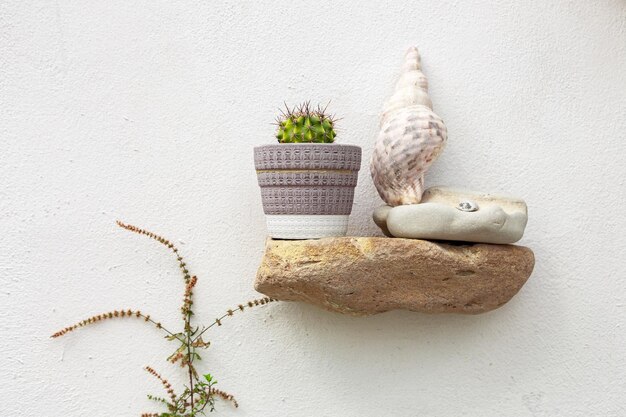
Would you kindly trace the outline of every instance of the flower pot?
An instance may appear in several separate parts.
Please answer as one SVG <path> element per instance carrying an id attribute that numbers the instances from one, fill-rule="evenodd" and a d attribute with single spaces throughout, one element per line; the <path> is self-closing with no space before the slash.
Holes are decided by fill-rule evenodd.
<path id="1" fill-rule="evenodd" d="M 308 144 L 280 144 L 259 146 L 254 149 L 254 160 L 270 237 L 278 239 L 306 239 L 336 236 L 343 236 L 347 233 L 348 219 L 352 208 L 354 193 L 361 161 L 361 147 L 348 145 L 307 143 Z"/>

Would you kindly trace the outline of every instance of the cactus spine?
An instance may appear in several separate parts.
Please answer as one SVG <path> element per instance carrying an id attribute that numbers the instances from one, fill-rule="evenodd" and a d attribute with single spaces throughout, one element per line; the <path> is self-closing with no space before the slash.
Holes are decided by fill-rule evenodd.
<path id="1" fill-rule="evenodd" d="M 334 128 L 334 121 L 333 117 L 326 114 L 324 109 L 318 106 L 316 109 L 311 109 L 309 102 L 307 102 L 291 109 L 285 105 L 286 110 L 281 110 L 281 114 L 277 119 L 278 128 L 276 133 L 276 137 L 280 143 L 333 143 L 336 135 Z"/>

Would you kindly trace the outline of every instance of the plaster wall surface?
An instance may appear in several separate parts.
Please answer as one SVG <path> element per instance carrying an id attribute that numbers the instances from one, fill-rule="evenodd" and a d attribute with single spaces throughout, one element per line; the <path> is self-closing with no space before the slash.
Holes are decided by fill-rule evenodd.
<path id="1" fill-rule="evenodd" d="M 290 417 L 297 416 L 521 416 L 626 416 L 626 3 L 622 1 L 346 1 L 342 2 L 202 1 L 1 1 L 0 8 L 0 417 L 134 416 L 157 409 L 144 396 L 161 388 L 141 367 L 150 364 L 177 383 L 184 379 L 179 369 L 163 361 L 173 348 L 155 330 L 138 321 L 102 323 L 54 341 L 49 334 L 86 316 L 116 308 L 141 308 L 171 327 L 177 326 L 182 287 L 175 260 L 156 243 L 116 228 L 116 218 L 160 233 L 175 241 L 199 279 L 195 317 L 205 324 L 229 307 L 258 296 L 251 285 L 264 247 L 265 227 L 252 160 L 252 146 L 273 142 L 273 119 L 280 105 L 309 99 L 325 103 L 341 118 L 338 142 L 362 145 L 365 155 L 349 233 L 377 236 L 370 214 L 380 203 L 366 168 L 377 131 L 379 109 L 392 90 L 406 47 L 419 46 L 436 112 L 448 123 L 449 145 L 427 176 L 427 185 L 450 185 L 525 197 L 531 215 L 522 244 L 535 250 L 536 268 L 526 287 L 506 306 L 481 316 L 425 315 L 397 311 L 367 318 L 344 317 L 301 304 L 279 303 L 238 316 L 214 332 L 201 369 L 215 374 L 221 388 L 237 396 L 240 409 L 219 403 L 217 415 Z"/>

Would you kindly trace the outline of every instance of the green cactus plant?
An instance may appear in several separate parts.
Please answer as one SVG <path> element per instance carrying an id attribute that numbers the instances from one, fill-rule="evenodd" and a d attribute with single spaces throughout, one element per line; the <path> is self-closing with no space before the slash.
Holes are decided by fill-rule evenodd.
<path id="1" fill-rule="evenodd" d="M 336 136 L 334 128 L 335 120 L 333 117 L 325 113 L 326 109 L 319 106 L 315 109 L 311 109 L 309 101 L 291 109 L 285 104 L 286 110 L 281 110 L 281 114 L 276 120 L 278 127 L 276 134 L 279 143 L 333 143 Z"/>

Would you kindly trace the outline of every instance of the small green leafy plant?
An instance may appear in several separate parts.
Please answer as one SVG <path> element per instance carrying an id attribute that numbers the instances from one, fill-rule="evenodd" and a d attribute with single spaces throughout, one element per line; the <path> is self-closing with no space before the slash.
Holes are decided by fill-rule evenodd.
<path id="1" fill-rule="evenodd" d="M 281 110 L 281 114 L 276 121 L 278 128 L 276 133 L 276 137 L 280 143 L 333 143 L 336 136 L 334 126 L 336 120 L 330 115 L 326 115 L 326 108 L 318 107 L 314 109 L 310 107 L 310 103 L 306 102 L 297 107 L 290 108 L 285 104 L 285 110 Z"/>
<path id="2" fill-rule="evenodd" d="M 191 275 L 183 258 L 176 247 L 168 240 L 151 232 L 117 221 L 118 225 L 126 230 L 146 236 L 164 245 L 175 255 L 185 283 L 185 288 L 183 302 L 181 309 L 182 322 L 182 329 L 178 331 L 169 330 L 149 315 L 137 310 L 128 309 L 116 310 L 93 316 L 65 328 L 55 333 L 50 337 L 57 338 L 75 330 L 104 320 L 122 318 L 137 318 L 151 324 L 164 333 L 167 340 L 178 345 L 176 349 L 167 359 L 171 363 L 178 364 L 187 371 L 188 383 L 180 393 L 176 392 L 170 383 L 151 367 L 146 366 L 145 370 L 159 381 L 163 387 L 167 395 L 163 396 L 148 395 L 148 398 L 164 406 L 167 411 L 159 413 L 143 413 L 141 417 L 191 417 L 203 415 L 207 412 L 215 410 L 215 398 L 221 398 L 232 403 L 233 407 L 238 407 L 238 403 L 233 396 L 215 387 L 217 382 L 210 373 L 200 375 L 196 369 L 196 362 L 202 360 L 197 350 L 208 348 L 211 343 L 202 339 L 206 332 L 215 326 L 221 326 L 223 320 L 247 309 L 267 304 L 276 300 L 267 297 L 253 300 L 229 310 L 207 326 L 196 326 L 192 325 L 193 309 L 193 290 L 197 283 L 197 277 Z"/>

